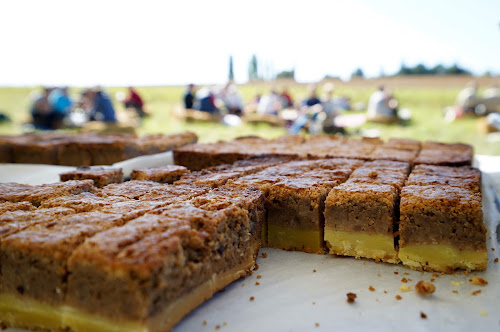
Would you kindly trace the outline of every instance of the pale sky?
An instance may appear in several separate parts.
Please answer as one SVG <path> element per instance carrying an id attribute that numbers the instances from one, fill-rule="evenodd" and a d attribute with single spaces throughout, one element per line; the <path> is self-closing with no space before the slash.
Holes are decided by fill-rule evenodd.
<path id="1" fill-rule="evenodd" d="M 22 0 L 0 2 L 0 85 L 75 85 L 82 86 L 105 85 L 163 85 L 195 83 L 199 84 L 222 83 L 227 80 L 229 55 L 233 56 L 236 82 L 245 82 L 248 77 L 248 64 L 252 54 L 257 54 L 261 64 L 277 72 L 295 68 L 297 81 L 310 82 L 322 79 L 327 74 L 348 79 L 356 67 L 361 67 L 367 76 L 377 76 L 382 72 L 392 74 L 397 71 L 403 61 L 408 65 L 422 63 L 431 66 L 441 63 L 448 65 L 456 63 L 479 74 L 489 71 L 500 74 L 500 0 L 457 1 L 443 0 L 398 1 L 394 0 L 318 1 L 281 1 L 263 0 L 241 1 L 218 0 L 164 1 L 120 1 L 88 0 L 82 1 Z"/>

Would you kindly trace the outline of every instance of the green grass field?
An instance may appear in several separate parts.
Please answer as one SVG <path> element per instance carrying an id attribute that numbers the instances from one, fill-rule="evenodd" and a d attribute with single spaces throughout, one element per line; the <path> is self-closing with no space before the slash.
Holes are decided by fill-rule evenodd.
<path id="1" fill-rule="evenodd" d="M 394 94 L 399 101 L 402 108 L 407 108 L 412 111 L 413 119 L 411 124 L 407 126 L 374 124 L 366 123 L 360 129 L 364 130 L 375 129 L 379 130 L 381 138 L 400 137 L 447 142 L 461 142 L 472 144 L 478 154 L 500 155 L 500 142 L 493 142 L 485 135 L 477 131 L 477 118 L 463 118 L 451 123 L 445 121 L 442 114 L 444 107 L 452 105 L 460 89 L 452 86 L 438 87 L 409 86 L 394 88 Z M 203 123 L 186 123 L 172 116 L 174 108 L 179 106 L 185 87 L 167 86 L 169 87 L 142 87 L 136 88 L 146 101 L 146 107 L 151 116 L 145 119 L 138 130 L 138 134 L 161 133 L 173 133 L 189 130 L 198 134 L 201 142 L 211 142 L 219 140 L 228 140 L 239 136 L 256 135 L 269 138 L 280 136 L 286 133 L 285 129 L 272 127 L 264 124 L 254 125 L 245 124 L 235 127 L 225 126 L 221 124 Z M 38 88 L 0 88 L 0 112 L 5 113 L 11 117 L 12 123 L 0 124 L 0 134 L 20 134 L 22 130 L 21 124 L 29 120 L 30 94 Z M 367 102 L 376 85 L 370 86 L 366 84 L 343 84 L 336 87 L 335 94 L 350 97 L 352 103 L 359 102 Z M 271 85 L 265 84 L 250 84 L 238 86 L 246 102 L 257 93 L 266 93 Z M 295 100 L 301 100 L 307 96 L 307 85 L 301 84 L 287 85 Z M 105 88 L 108 93 L 114 98 L 116 92 L 125 92 L 126 88 Z M 114 104 L 118 112 L 123 111 L 122 105 L 115 100 Z M 82 89 L 70 89 L 71 94 L 78 94 Z"/>

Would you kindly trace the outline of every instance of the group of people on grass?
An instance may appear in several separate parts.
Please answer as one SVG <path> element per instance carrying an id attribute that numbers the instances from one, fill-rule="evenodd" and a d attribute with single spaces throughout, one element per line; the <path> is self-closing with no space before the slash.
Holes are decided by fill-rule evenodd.
<path id="1" fill-rule="evenodd" d="M 79 96 L 75 97 L 70 96 L 67 87 L 45 87 L 39 95 L 35 95 L 31 108 L 32 123 L 35 129 L 42 130 L 52 130 L 59 129 L 66 126 L 75 126 L 76 119 L 73 115 L 78 114 L 83 116 L 83 120 L 79 118 L 78 122 L 98 121 L 108 123 L 116 123 L 117 119 L 114 106 L 110 97 L 104 90 L 99 87 L 85 89 Z M 144 103 L 140 96 L 133 87 L 129 87 L 127 96 L 124 101 L 125 108 L 133 108 L 137 113 L 141 117 L 145 116 Z"/>

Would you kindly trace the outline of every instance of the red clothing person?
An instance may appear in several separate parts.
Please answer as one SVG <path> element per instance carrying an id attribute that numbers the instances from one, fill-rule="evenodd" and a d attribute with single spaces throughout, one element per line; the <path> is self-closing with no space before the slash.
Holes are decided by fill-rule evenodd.
<path id="1" fill-rule="evenodd" d="M 129 96 L 125 99 L 124 103 L 126 108 L 132 107 L 133 108 L 137 111 L 137 114 L 141 117 L 143 117 L 147 115 L 145 111 L 143 109 L 144 103 L 141 97 L 140 96 L 133 87 L 129 87 Z"/>

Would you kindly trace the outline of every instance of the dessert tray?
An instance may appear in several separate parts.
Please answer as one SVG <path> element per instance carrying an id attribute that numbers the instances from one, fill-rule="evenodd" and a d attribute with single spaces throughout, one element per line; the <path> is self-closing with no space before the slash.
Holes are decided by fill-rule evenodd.
<path id="1" fill-rule="evenodd" d="M 494 331 L 500 330 L 500 263 L 495 262 L 500 256 L 497 234 L 497 228 L 500 221 L 500 202 L 497 196 L 500 180 L 500 157 L 475 156 L 474 164 L 483 172 L 482 180 L 483 210 L 487 229 L 488 267 L 485 271 L 466 274 L 462 271 L 449 274 L 413 271 L 401 265 L 378 263 L 370 260 L 293 252 L 267 248 L 260 251 L 257 262 L 259 267 L 251 276 L 234 282 L 188 315 L 175 327 L 173 331 L 295 331 L 324 330 L 381 331 L 392 330 L 421 331 L 464 330 L 468 329 Z M 0 182 L 14 182 L 30 184 L 41 184 L 59 181 L 59 173 L 75 168 L 62 166 L 14 164 L 0 164 Z M 172 164 L 172 152 L 129 159 L 112 166 L 123 168 L 126 178 L 133 168 Z M 435 293 L 429 296 L 416 294 L 415 286 L 421 280 L 433 283 L 436 287 Z M 470 279 L 477 276 L 489 281 L 486 286 L 471 284 Z M 354 303 L 347 302 L 347 293 L 357 294 Z M 8 329 L 5 331 L 25 331 L 18 329 Z"/>

